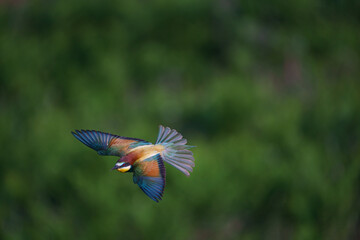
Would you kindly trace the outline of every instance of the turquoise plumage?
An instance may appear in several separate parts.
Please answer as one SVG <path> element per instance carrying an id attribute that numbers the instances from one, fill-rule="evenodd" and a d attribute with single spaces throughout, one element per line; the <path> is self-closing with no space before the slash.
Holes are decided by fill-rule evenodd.
<path id="1" fill-rule="evenodd" d="M 75 138 L 87 146 L 95 150 L 100 155 L 108 155 L 121 157 L 112 169 L 122 172 L 133 172 L 133 182 L 138 185 L 143 192 L 153 200 L 157 202 L 162 199 L 165 186 L 166 174 L 164 161 L 175 167 L 186 175 L 189 176 L 195 166 L 193 154 L 189 149 L 194 146 L 186 145 L 187 141 L 182 135 L 175 130 L 160 125 L 160 128 L 157 140 L 155 144 L 149 142 L 141 139 L 124 137 L 93 130 L 84 130 L 72 132 Z"/>

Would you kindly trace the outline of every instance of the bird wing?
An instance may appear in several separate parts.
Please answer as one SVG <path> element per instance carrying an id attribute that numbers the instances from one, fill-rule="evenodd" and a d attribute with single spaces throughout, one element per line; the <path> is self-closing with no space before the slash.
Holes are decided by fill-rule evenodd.
<path id="1" fill-rule="evenodd" d="M 153 200 L 157 202 L 162 199 L 162 197 L 165 185 L 165 181 L 166 173 L 163 161 L 159 153 L 150 157 L 140 161 L 136 161 L 134 164 L 134 172 L 133 179 L 134 183 L 138 184 L 142 191 Z"/>
<path id="2" fill-rule="evenodd" d="M 107 155 L 123 157 L 129 150 L 142 145 L 147 145 L 151 144 L 151 143 L 141 139 L 123 137 L 111 134 L 93 130 L 75 130 L 75 132 L 72 132 L 75 138 L 76 138 L 84 144 L 98 152 L 99 155 Z"/>

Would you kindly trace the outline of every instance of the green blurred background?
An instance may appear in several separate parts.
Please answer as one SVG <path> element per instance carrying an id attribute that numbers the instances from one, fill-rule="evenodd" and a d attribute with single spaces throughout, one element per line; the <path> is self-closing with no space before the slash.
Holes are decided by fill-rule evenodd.
<path id="1" fill-rule="evenodd" d="M 67 1 L 0 1 L 0 239 L 297 239 L 360 239 L 360 32 L 359 1 L 322 0 L 280 1 L 189 0 Z M 149 199 L 132 181 L 131 174 L 121 174 L 110 170 L 117 158 L 99 156 L 75 139 L 69 132 L 75 129 L 94 129 L 121 135 L 155 141 L 159 123 L 177 129 L 194 145 L 196 164 L 193 174 L 188 178 L 174 168 L 167 166 L 167 183 L 163 200 L 158 204 Z"/>

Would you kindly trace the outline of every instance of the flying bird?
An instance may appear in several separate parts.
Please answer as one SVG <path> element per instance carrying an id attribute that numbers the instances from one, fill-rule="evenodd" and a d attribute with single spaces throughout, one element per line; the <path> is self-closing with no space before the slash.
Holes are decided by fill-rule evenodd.
<path id="1" fill-rule="evenodd" d="M 181 134 L 174 129 L 166 128 L 160 125 L 159 133 L 155 144 L 141 139 L 118 136 L 113 134 L 92 130 L 76 130 L 72 133 L 74 137 L 87 146 L 95 150 L 100 155 L 107 155 L 120 157 L 112 169 L 124 173 L 133 172 L 133 182 L 138 185 L 143 192 L 153 200 L 157 202 L 162 199 L 165 185 L 166 175 L 164 163 L 165 161 L 176 168 L 186 175 L 189 176 L 195 166 L 193 154 L 189 149 L 194 146 L 186 145 L 187 141 Z"/>

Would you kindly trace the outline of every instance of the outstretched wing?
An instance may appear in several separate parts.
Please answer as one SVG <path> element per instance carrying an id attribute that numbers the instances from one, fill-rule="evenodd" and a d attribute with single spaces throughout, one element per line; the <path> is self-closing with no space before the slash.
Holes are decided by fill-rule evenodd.
<path id="1" fill-rule="evenodd" d="M 133 138 L 123 137 L 111 134 L 93 130 L 75 130 L 75 132 L 72 132 L 75 138 L 76 138 L 84 144 L 98 152 L 99 155 L 109 155 L 122 157 L 122 156 L 126 155 L 127 151 L 133 148 L 138 146 L 152 144 L 144 140 Z"/>
<path id="2" fill-rule="evenodd" d="M 133 179 L 134 183 L 138 184 L 142 191 L 147 195 L 153 200 L 157 202 L 162 199 L 162 197 L 165 185 L 165 180 L 166 174 L 164 164 L 160 154 L 156 154 L 146 159 L 139 161 L 135 162 L 134 167 L 134 172 Z"/>

